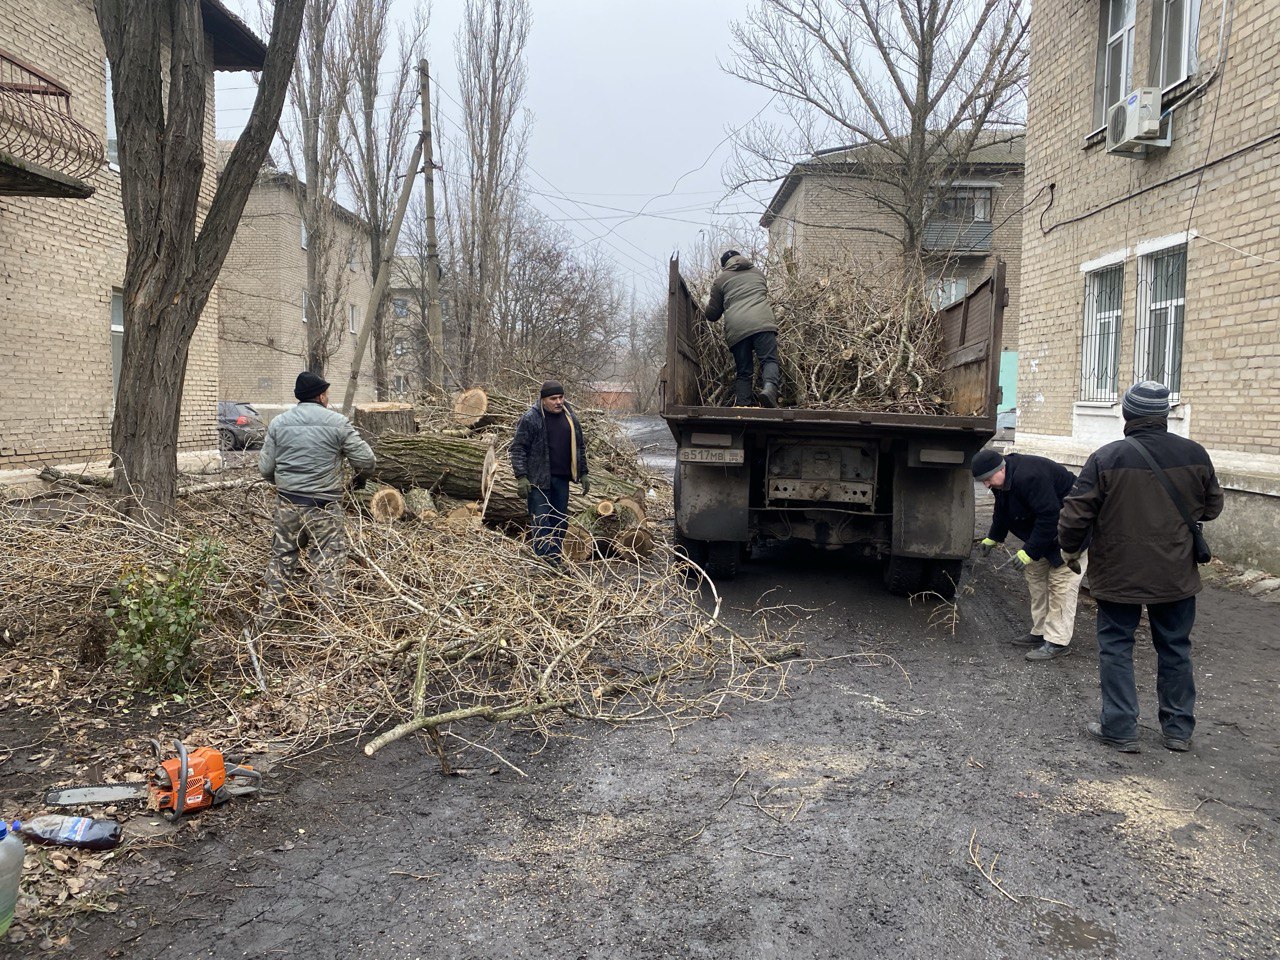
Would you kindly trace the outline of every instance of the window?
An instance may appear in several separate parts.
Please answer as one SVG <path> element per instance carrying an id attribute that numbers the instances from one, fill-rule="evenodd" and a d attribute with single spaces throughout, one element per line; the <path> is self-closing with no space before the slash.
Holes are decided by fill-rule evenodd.
<path id="1" fill-rule="evenodd" d="M 395 298 L 393 301 L 393 313 L 396 318 L 404 318 L 408 316 L 408 301 L 403 298 Z"/>
<path id="2" fill-rule="evenodd" d="M 1086 274 L 1083 324 L 1080 399 L 1084 401 L 1114 401 L 1118 395 L 1118 367 L 1121 325 L 1123 314 L 1123 263 Z"/>
<path id="3" fill-rule="evenodd" d="M 118 392 L 118 387 L 122 366 L 124 331 L 123 291 L 113 290 L 111 300 L 109 333 L 111 346 L 113 387 L 113 404 Z"/>
<path id="4" fill-rule="evenodd" d="M 1176 85 L 1189 76 L 1196 68 L 1196 43 L 1199 25 L 1199 0 L 1154 0 L 1153 8 L 1151 50 L 1151 84 L 1164 90 Z"/>
<path id="5" fill-rule="evenodd" d="M 355 304 L 349 304 L 349 332 L 353 334 L 357 334 L 357 308 Z"/>
<path id="6" fill-rule="evenodd" d="M 1176 400 L 1180 391 L 1180 374 L 1184 320 L 1187 247 L 1183 245 L 1152 253 L 1139 259 L 1138 314 L 1135 348 L 1135 380 L 1156 380 L 1169 388 L 1172 399 Z"/>
<path id="7" fill-rule="evenodd" d="M 935 309 L 942 309 L 963 298 L 968 292 L 966 278 L 938 279 L 932 297 L 933 304 Z"/>
<path id="8" fill-rule="evenodd" d="M 308 246 L 309 236 L 308 230 L 305 221 L 300 220 L 300 243 L 301 249 L 306 250 Z"/>
<path id="9" fill-rule="evenodd" d="M 105 106 L 106 128 L 106 159 L 111 170 L 119 170 L 118 161 L 118 137 L 113 97 L 113 88 L 110 61 L 104 59 L 105 71 Z"/>
<path id="10" fill-rule="evenodd" d="M 400 357 L 404 355 L 408 352 L 408 345 L 404 338 L 398 336 L 394 341 L 393 353 L 395 357 Z"/>
<path id="11" fill-rule="evenodd" d="M 352 240 L 349 247 L 347 265 L 349 269 L 353 272 L 357 270 L 358 258 L 358 241 Z"/>
<path id="12" fill-rule="evenodd" d="M 302 290 L 302 322 L 307 323 L 309 319 L 311 311 L 311 306 L 309 294 L 305 287 Z"/>
<path id="13" fill-rule="evenodd" d="M 392 389 L 397 394 L 404 394 L 408 389 L 408 383 L 407 378 L 402 375 L 396 375 L 393 379 Z"/>
<path id="14" fill-rule="evenodd" d="M 1099 128 L 1105 126 L 1107 111 L 1131 91 L 1133 73 L 1136 0 L 1103 0 L 1100 4 L 1099 45 L 1095 83 L 1094 127 Z"/>
<path id="15" fill-rule="evenodd" d="M 949 190 L 945 196 L 939 199 L 932 219 L 942 220 L 954 223 L 991 222 L 992 192 L 991 188 L 971 187 L 958 187 Z"/>

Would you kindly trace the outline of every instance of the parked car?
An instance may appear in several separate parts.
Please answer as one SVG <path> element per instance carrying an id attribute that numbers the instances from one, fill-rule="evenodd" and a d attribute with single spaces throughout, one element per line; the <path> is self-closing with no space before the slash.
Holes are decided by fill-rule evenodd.
<path id="1" fill-rule="evenodd" d="M 217 424 L 219 445 L 222 450 L 248 449 L 261 446 L 265 437 L 266 425 L 253 406 L 245 402 L 219 401 L 217 405 Z"/>

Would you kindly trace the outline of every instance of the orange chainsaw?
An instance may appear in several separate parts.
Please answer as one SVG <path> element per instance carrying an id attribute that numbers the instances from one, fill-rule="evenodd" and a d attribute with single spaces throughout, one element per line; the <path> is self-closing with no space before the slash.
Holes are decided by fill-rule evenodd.
<path id="1" fill-rule="evenodd" d="M 49 806 L 76 806 L 146 798 L 153 809 L 164 812 L 171 819 L 225 802 L 233 797 L 255 794 L 260 790 L 261 774 L 251 767 L 228 764 L 220 751 L 210 747 L 199 747 L 189 751 L 180 740 L 173 740 L 176 756 L 166 761 L 158 741 L 151 741 L 158 763 L 149 782 L 79 786 L 56 789 L 46 794 L 45 803 Z"/>

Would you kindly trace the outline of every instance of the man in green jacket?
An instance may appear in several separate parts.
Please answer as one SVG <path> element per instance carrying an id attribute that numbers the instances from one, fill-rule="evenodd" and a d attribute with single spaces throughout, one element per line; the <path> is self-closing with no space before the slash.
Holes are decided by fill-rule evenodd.
<path id="1" fill-rule="evenodd" d="M 777 324 L 768 300 L 765 277 L 737 250 L 730 250 L 723 253 L 720 259 L 722 270 L 712 285 L 705 315 L 710 323 L 723 318 L 725 339 L 734 358 L 736 369 L 734 406 L 754 406 L 754 358 L 760 361 L 762 382 L 761 397 L 766 407 L 777 407 L 780 372 L 777 350 Z"/>
<path id="2" fill-rule="evenodd" d="M 328 408 L 329 382 L 306 370 L 297 377 L 294 394 L 300 403 L 270 421 L 260 456 L 260 475 L 277 486 L 275 532 L 260 613 L 266 619 L 277 614 L 281 598 L 301 579 L 300 556 L 305 550 L 323 598 L 334 598 L 341 593 L 343 572 L 348 551 L 341 500 L 343 489 L 343 459 L 349 460 L 357 470 L 355 485 L 359 487 L 376 466 L 375 455 L 345 416 Z"/>

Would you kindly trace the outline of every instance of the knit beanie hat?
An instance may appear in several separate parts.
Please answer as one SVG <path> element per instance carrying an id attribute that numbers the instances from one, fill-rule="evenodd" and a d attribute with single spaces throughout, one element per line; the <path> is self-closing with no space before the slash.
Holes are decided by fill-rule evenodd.
<path id="1" fill-rule="evenodd" d="M 548 380 L 543 383 L 540 394 L 540 398 L 546 398 L 554 396 L 563 396 L 565 392 L 563 386 L 560 382 L 553 380 Z"/>
<path id="2" fill-rule="evenodd" d="M 992 476 L 1005 466 L 1005 460 L 999 453 L 990 449 L 983 449 L 974 456 L 971 467 L 974 478 L 979 481 L 984 481 Z"/>
<path id="3" fill-rule="evenodd" d="M 1156 381 L 1148 380 L 1133 384 L 1123 396 L 1122 405 L 1123 416 L 1126 420 L 1144 417 L 1167 417 L 1170 409 L 1169 391 L 1167 387 Z"/>
<path id="4" fill-rule="evenodd" d="M 304 371 L 298 375 L 293 393 L 299 402 L 305 402 L 313 400 L 318 397 L 331 386 L 325 379 L 309 371 Z"/>
<path id="5" fill-rule="evenodd" d="M 736 250 L 728 250 L 721 254 L 720 261 L 721 267 L 724 268 L 732 257 L 741 256 L 740 252 Z"/>

